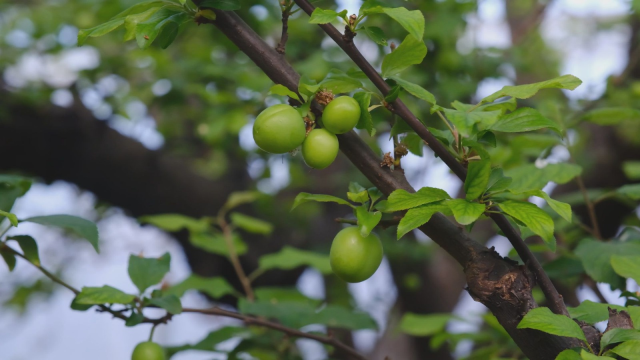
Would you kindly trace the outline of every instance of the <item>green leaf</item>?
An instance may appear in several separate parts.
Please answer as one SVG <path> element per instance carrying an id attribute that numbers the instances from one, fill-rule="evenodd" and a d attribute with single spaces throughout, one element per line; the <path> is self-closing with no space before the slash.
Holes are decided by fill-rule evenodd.
<path id="1" fill-rule="evenodd" d="M 349 187 L 349 192 L 346 194 L 350 201 L 360 203 L 364 203 L 368 201 L 369 197 L 367 189 L 355 182 L 350 182 Z"/>
<path id="2" fill-rule="evenodd" d="M 170 268 L 170 262 L 171 258 L 168 252 L 157 258 L 145 258 L 133 255 L 129 256 L 128 274 L 132 281 L 142 294 L 148 287 L 160 283 Z"/>
<path id="3" fill-rule="evenodd" d="M 631 360 L 640 360 L 640 341 L 636 340 L 634 341 L 628 341 L 621 344 L 611 350 L 610 351 L 624 358 Z"/>
<path id="4" fill-rule="evenodd" d="M 92 305 L 78 304 L 76 300 L 76 298 L 75 296 L 70 305 L 70 307 L 71 309 L 77 311 L 85 311 L 94 306 Z"/>
<path id="5" fill-rule="evenodd" d="M 412 336 L 430 336 L 442 332 L 447 324 L 454 316 L 451 314 L 446 313 L 440 314 L 435 314 L 421 315 L 409 312 L 408 312 L 403 315 L 399 326 L 401 331 Z"/>
<path id="6" fill-rule="evenodd" d="M 534 204 L 528 202 L 509 200 L 498 204 L 502 211 L 523 223 L 533 232 L 538 235 L 550 245 L 554 240 L 554 223 L 551 217 L 544 211 Z"/>
<path id="7" fill-rule="evenodd" d="M 314 24 L 324 24 L 329 23 L 333 21 L 338 17 L 344 17 L 348 11 L 344 10 L 339 13 L 333 10 L 316 8 L 310 16 L 309 23 Z"/>
<path id="8" fill-rule="evenodd" d="M 640 256 L 640 242 L 636 241 L 628 241 L 624 242 L 613 240 L 615 241 L 602 242 L 591 239 L 583 239 L 576 248 L 574 252 L 581 260 L 585 269 L 586 273 L 598 282 L 604 282 L 610 284 L 613 289 L 619 289 L 624 287 L 625 283 L 623 279 L 616 274 L 611 264 L 611 257 L 615 255 L 630 256 Z"/>
<path id="9" fill-rule="evenodd" d="M 384 195 L 380 190 L 375 187 L 372 187 L 367 190 L 372 203 L 376 203 L 377 200 L 381 199 Z"/>
<path id="10" fill-rule="evenodd" d="M 555 359 L 556 360 L 582 360 L 581 356 L 580 355 L 581 348 L 577 349 L 568 349 L 564 350 L 560 353 L 558 355 Z"/>
<path id="11" fill-rule="evenodd" d="M 617 189 L 617 193 L 628 197 L 634 200 L 640 200 L 640 184 L 627 184 Z"/>
<path id="12" fill-rule="evenodd" d="M 4 260 L 7 265 L 10 272 L 15 268 L 16 263 L 16 259 L 14 254 L 6 250 L 4 250 L 0 249 L 0 255 Z"/>
<path id="13" fill-rule="evenodd" d="M 86 41 L 87 37 L 98 37 L 106 34 L 116 29 L 125 23 L 125 19 L 121 18 L 116 18 L 92 28 L 88 29 L 83 29 L 79 30 L 77 40 L 78 46 L 82 46 Z"/>
<path id="14" fill-rule="evenodd" d="M 397 8 L 383 8 L 384 13 L 386 14 L 396 21 L 416 39 L 421 41 L 423 37 L 424 33 L 425 25 L 425 18 L 420 10 L 414 10 L 410 11 L 403 7 L 399 7 Z"/>
<path id="15" fill-rule="evenodd" d="M 507 170 L 504 174 L 512 178 L 512 183 L 509 187 L 514 193 L 525 192 L 525 191 L 542 189 L 548 182 L 552 181 L 558 184 L 565 184 L 581 174 L 582 168 L 578 165 L 566 163 L 559 163 L 557 164 L 549 164 L 542 168 L 539 168 L 532 164 L 518 167 Z"/>
<path id="16" fill-rule="evenodd" d="M 553 79 L 541 82 L 530 84 L 515 86 L 505 86 L 500 90 L 488 96 L 481 100 L 480 104 L 492 102 L 502 97 L 508 96 L 520 99 L 526 99 L 535 95 L 538 91 L 542 89 L 555 88 L 572 90 L 579 86 L 582 82 L 581 80 L 572 75 L 564 75 Z"/>
<path id="17" fill-rule="evenodd" d="M 273 230 L 273 226 L 271 223 L 249 216 L 239 213 L 234 212 L 230 214 L 231 223 L 235 226 L 248 232 L 258 234 L 265 235 L 269 235 Z"/>
<path id="18" fill-rule="evenodd" d="M 391 88 L 387 95 L 385 96 L 384 101 L 388 103 L 392 103 L 393 102 L 398 98 L 401 93 L 403 89 L 399 85 L 395 84 Z"/>
<path id="19" fill-rule="evenodd" d="M 546 193 L 540 190 L 540 191 L 536 192 L 536 196 L 540 197 L 546 200 L 547 204 L 559 215 L 568 222 L 571 223 L 572 219 L 572 214 L 571 207 L 569 204 L 553 199 Z"/>
<path id="20" fill-rule="evenodd" d="M 611 107 L 605 108 L 595 109 L 587 112 L 583 117 L 584 120 L 601 125 L 616 125 L 629 120 L 640 120 L 640 110 L 622 107 Z"/>
<path id="21" fill-rule="evenodd" d="M 565 279 L 582 275 L 585 271 L 581 261 L 579 258 L 572 256 L 564 255 L 544 264 L 543 267 L 548 276 L 553 279 Z M 544 250 L 546 251 L 546 246 Z"/>
<path id="22" fill-rule="evenodd" d="M 561 133 L 562 130 L 557 123 L 545 117 L 537 110 L 530 108 L 520 108 L 513 112 L 499 118 L 493 125 L 489 126 L 490 130 L 498 132 L 505 132 L 509 133 L 522 132 L 526 132 L 546 128 L 551 128 Z"/>
<path id="23" fill-rule="evenodd" d="M 218 299 L 226 295 L 236 295 L 235 289 L 222 277 L 211 277 L 207 278 L 192 274 L 188 278 L 164 291 L 164 293 L 174 295 L 179 298 L 183 296 L 186 291 L 191 290 L 196 290 L 204 293 L 214 299 Z"/>
<path id="24" fill-rule="evenodd" d="M 359 15 L 364 16 L 370 15 L 373 14 L 384 13 L 384 8 L 374 1 L 369 1 L 365 0 L 362 4 L 360 9 L 359 11 Z"/>
<path id="25" fill-rule="evenodd" d="M 552 313 L 550 309 L 545 307 L 538 307 L 529 311 L 520 322 L 517 327 L 519 329 L 529 328 L 545 332 L 553 335 L 576 338 L 580 340 L 587 341 L 585 336 L 579 325 L 567 316 Z"/>
<path id="26" fill-rule="evenodd" d="M 509 177 L 504 176 L 503 168 L 494 168 L 491 172 L 487 186 L 487 192 L 490 193 L 500 192 L 508 188 L 511 183 L 512 183 L 513 179 Z"/>
<path id="27" fill-rule="evenodd" d="M 468 172 L 464 184 L 464 190 L 466 194 L 466 199 L 470 201 L 478 198 L 484 193 L 487 187 L 491 173 L 491 162 L 488 160 L 482 160 L 480 161 L 470 161 L 468 165 Z"/>
<path id="28" fill-rule="evenodd" d="M 362 236 L 364 237 L 368 236 L 375 227 L 381 221 L 382 213 L 378 211 L 376 212 L 369 212 L 366 206 L 363 205 L 356 208 L 356 215 L 359 229 Z"/>
<path id="29" fill-rule="evenodd" d="M 600 348 L 603 349 L 608 346 L 608 345 L 627 341 L 632 340 L 640 340 L 640 330 L 632 329 L 613 328 L 605 332 L 602 337 L 600 344 Z"/>
<path id="30" fill-rule="evenodd" d="M 629 314 L 632 320 L 635 329 L 640 329 L 640 306 L 627 306 L 624 310 Z"/>
<path id="31" fill-rule="evenodd" d="M 240 1 L 238 0 L 202 0 L 199 5 L 200 8 L 213 8 L 223 10 L 230 10 L 228 11 L 238 10 L 241 8 Z"/>
<path id="32" fill-rule="evenodd" d="M 375 321 L 366 313 L 356 312 L 340 306 L 332 305 L 327 305 L 319 310 L 312 304 L 296 302 L 285 302 L 285 301 L 274 303 L 266 301 L 261 301 L 249 302 L 244 299 L 240 299 L 238 305 L 239 310 L 241 313 L 277 319 L 284 325 L 289 327 L 298 328 L 313 324 L 318 324 L 355 330 L 360 329 L 373 329 L 377 328 Z"/>
<path id="33" fill-rule="evenodd" d="M 276 269 L 291 270 L 301 266 L 309 266 L 313 267 L 325 275 L 332 273 L 328 255 L 320 254 L 313 252 L 297 249 L 289 246 L 285 246 L 279 252 L 262 256 L 259 261 L 259 267 L 263 270 Z"/>
<path id="34" fill-rule="evenodd" d="M 366 130 L 372 137 L 375 133 L 371 116 L 369 109 L 372 94 L 369 92 L 356 92 L 352 97 L 358 102 L 361 111 L 359 120 L 355 128 Z"/>
<path id="35" fill-rule="evenodd" d="M 143 323 L 144 319 L 144 315 L 141 314 L 137 312 L 132 312 L 132 314 L 126 319 L 125 324 L 126 327 L 132 327 L 140 324 Z"/>
<path id="36" fill-rule="evenodd" d="M 408 35 L 400 45 L 392 52 L 388 54 L 383 58 L 382 67 L 382 76 L 385 78 L 399 73 L 412 65 L 420 64 L 426 55 L 427 53 L 427 48 L 421 38 L 417 40 L 413 35 Z"/>
<path id="37" fill-rule="evenodd" d="M 451 210 L 457 222 L 462 225 L 468 225 L 474 222 L 484 213 L 485 209 L 485 205 L 481 203 L 474 202 L 470 202 L 464 199 L 455 199 L 444 202 Z"/>
<path id="38" fill-rule="evenodd" d="M 640 180 L 640 161 L 626 161 L 624 162 L 623 163 L 623 170 L 625 174 L 628 179 L 633 181 L 638 180 Z"/>
<path id="39" fill-rule="evenodd" d="M 448 199 L 450 199 L 450 197 L 444 190 L 430 187 L 425 187 L 420 189 L 415 193 L 410 193 L 405 190 L 400 189 L 396 190 L 389 195 L 384 212 L 393 212 L 417 207 L 426 204 Z"/>
<path id="40" fill-rule="evenodd" d="M 125 18 L 130 15 L 142 13 L 153 7 L 159 7 L 164 6 L 168 3 L 162 0 L 153 0 L 149 1 L 144 1 L 136 4 L 123 11 L 112 18 L 112 19 Z M 177 5 L 172 5 L 177 8 Z"/>
<path id="41" fill-rule="evenodd" d="M 382 29 L 378 27 L 372 26 L 365 26 L 364 29 L 365 33 L 368 35 L 371 40 L 378 44 L 383 46 L 387 46 L 388 44 L 384 33 Z"/>
<path id="42" fill-rule="evenodd" d="M 223 207 L 227 211 L 236 207 L 244 204 L 251 203 L 259 199 L 263 195 L 259 192 L 255 191 L 240 191 L 238 192 L 232 192 L 229 196 L 226 202 Z"/>
<path id="43" fill-rule="evenodd" d="M 0 216 L 3 216 L 8 218 L 12 226 L 17 227 L 19 222 L 16 215 L 5 211 L 0 210 Z"/>
<path id="44" fill-rule="evenodd" d="M 42 216 L 29 218 L 21 221 L 35 223 L 43 225 L 59 227 L 69 231 L 87 240 L 92 244 L 95 250 L 99 253 L 99 248 L 98 229 L 95 223 L 82 218 L 69 215 L 51 215 L 49 216 Z"/>
<path id="45" fill-rule="evenodd" d="M 5 209 L 10 212 L 16 199 L 24 195 L 30 188 L 32 183 L 32 179 L 15 175 L 4 175 L 0 174 L 0 209 Z M 0 215 L 0 221 L 4 219 L 4 216 Z"/>
<path id="46" fill-rule="evenodd" d="M 203 233 L 191 233 L 189 240 L 192 245 L 208 252 L 224 256 L 229 256 L 229 252 L 226 241 L 221 233 L 201 232 Z M 247 251 L 247 246 L 241 238 L 237 234 L 233 233 L 232 236 L 232 243 L 238 255 L 244 255 Z"/>
<path id="47" fill-rule="evenodd" d="M 397 239 L 399 239 L 406 234 L 428 222 L 435 213 L 440 212 L 448 215 L 452 213 L 449 207 L 441 201 L 428 204 L 413 208 L 407 211 L 403 218 L 401 219 L 397 229 Z"/>
<path id="48" fill-rule="evenodd" d="M 269 92 L 278 95 L 283 96 L 287 96 L 291 98 L 296 100 L 301 101 L 298 95 L 294 92 L 290 90 L 285 86 L 281 84 L 276 84 L 270 88 Z"/>
<path id="49" fill-rule="evenodd" d="M 348 93 L 352 91 L 356 90 L 362 87 L 362 84 L 360 80 L 352 78 L 349 75 L 338 69 L 332 69 L 325 78 L 320 82 L 319 87 L 330 91 L 335 94 Z"/>
<path id="50" fill-rule="evenodd" d="M 605 360 L 617 360 L 615 359 L 610 357 L 604 356 L 599 356 L 591 353 L 583 349 L 582 348 L 580 355 L 582 359 L 583 360 L 596 360 L 600 359 Z"/>
<path id="51" fill-rule="evenodd" d="M 577 307 L 568 307 L 568 310 L 572 318 L 585 322 L 592 325 L 602 321 L 608 320 L 609 316 L 608 308 L 610 307 L 617 310 L 625 310 L 625 307 L 610 304 L 600 303 L 593 302 L 589 300 L 585 300 Z"/>
<path id="52" fill-rule="evenodd" d="M 343 205 L 347 205 L 353 208 L 356 208 L 347 201 L 343 199 L 333 196 L 329 195 L 317 194 L 313 194 L 301 192 L 296 197 L 292 206 L 291 212 L 300 205 L 310 201 L 323 202 L 334 202 Z"/>
<path id="53" fill-rule="evenodd" d="M 419 85 L 402 79 L 396 76 L 389 77 L 394 80 L 401 87 L 409 93 L 414 96 L 422 100 L 423 100 L 432 105 L 436 105 L 436 101 L 434 95 Z"/>
<path id="54" fill-rule="evenodd" d="M 182 307 L 180 299 L 175 295 L 169 295 L 161 297 L 149 299 L 149 303 L 157 306 L 162 308 L 166 310 L 172 314 L 178 314 L 182 313 Z"/>
<path id="55" fill-rule="evenodd" d="M 491 124 L 495 123 L 502 114 L 501 110 L 489 111 L 474 111 L 470 112 L 458 110 L 444 109 L 445 115 L 455 126 L 460 133 L 465 136 L 470 136 L 475 132 L 474 127 L 475 124 L 482 124 L 481 128 L 484 128 Z"/>
<path id="56" fill-rule="evenodd" d="M 36 265 L 41 265 L 38 252 L 38 246 L 35 240 L 31 236 L 21 235 L 17 235 L 15 236 L 11 236 L 6 239 L 9 240 L 15 240 L 19 245 L 23 252 L 23 254 L 27 260 Z"/>
<path id="57" fill-rule="evenodd" d="M 147 49 L 157 38 L 162 48 L 166 48 L 173 40 L 177 34 L 179 26 L 187 22 L 190 18 L 188 14 L 183 12 L 181 8 L 175 8 L 170 6 L 166 6 L 153 14 L 149 19 L 137 25 L 135 36 L 138 46 L 142 49 Z"/>
<path id="58" fill-rule="evenodd" d="M 424 142 L 417 134 L 413 133 L 409 133 L 403 138 L 401 142 L 405 145 L 410 152 L 418 156 L 423 156 L 423 152 Z"/>
<path id="59" fill-rule="evenodd" d="M 124 292 L 110 286 L 105 285 L 101 287 L 83 287 L 81 292 L 76 296 L 75 301 L 77 304 L 92 305 L 98 305 L 107 303 L 112 304 L 128 304 L 133 302 L 136 296 Z"/>
<path id="60" fill-rule="evenodd" d="M 196 232 L 206 231 L 210 227 L 209 220 L 206 218 L 196 219 L 178 214 L 161 214 L 157 215 L 149 215 L 140 217 L 139 221 L 143 223 L 147 223 L 169 232 L 176 232 L 184 228 Z"/>
<path id="61" fill-rule="evenodd" d="M 319 306 L 323 301 L 319 299 L 312 299 L 304 295 L 298 290 L 295 288 L 268 287 L 255 288 L 254 293 L 257 300 L 268 302 L 274 304 L 281 302 L 295 302 L 307 304 L 314 306 Z"/>
<path id="62" fill-rule="evenodd" d="M 125 41 L 134 40 L 135 36 L 136 29 L 138 24 L 146 21 L 155 13 L 161 9 L 161 6 L 156 6 L 149 9 L 143 12 L 127 16 L 124 21 L 125 33 L 123 40 Z"/>
<path id="63" fill-rule="evenodd" d="M 209 333 L 204 339 L 195 344 L 188 344 L 180 346 L 168 347 L 166 348 L 167 352 L 167 359 L 179 352 L 190 350 L 213 351 L 217 351 L 217 345 L 232 338 L 236 338 L 245 339 L 253 336 L 252 330 L 245 327 L 226 326 Z"/>
<path id="64" fill-rule="evenodd" d="M 628 256 L 612 255 L 610 261 L 612 267 L 617 274 L 625 278 L 631 278 L 638 283 L 640 283 L 640 256 Z"/>

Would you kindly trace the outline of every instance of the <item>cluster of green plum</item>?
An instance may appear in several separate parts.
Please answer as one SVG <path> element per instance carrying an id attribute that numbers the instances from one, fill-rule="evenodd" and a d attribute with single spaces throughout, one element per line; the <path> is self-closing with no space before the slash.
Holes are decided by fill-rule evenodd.
<path id="1" fill-rule="evenodd" d="M 273 105 L 261 112 L 256 119 L 253 128 L 253 136 L 256 143 L 261 149 L 270 153 L 280 154 L 289 152 L 302 145 L 302 153 L 305 163 L 309 166 L 316 169 L 324 169 L 334 161 L 339 151 L 339 146 L 336 134 L 343 134 L 353 129 L 358 122 L 361 110 L 357 101 L 349 96 L 343 96 L 334 99 L 325 107 L 322 118 L 323 128 L 312 129 L 308 134 L 303 118 L 294 107 L 284 104 Z"/>
<path id="2" fill-rule="evenodd" d="M 158 344 L 154 342 L 150 341 L 146 341 L 138 344 L 135 348 L 132 354 L 132 360 L 166 360 L 166 356 L 163 348 Z"/>

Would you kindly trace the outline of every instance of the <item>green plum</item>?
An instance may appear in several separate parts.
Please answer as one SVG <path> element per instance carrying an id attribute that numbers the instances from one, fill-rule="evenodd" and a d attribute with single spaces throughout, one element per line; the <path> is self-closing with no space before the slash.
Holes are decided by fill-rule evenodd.
<path id="1" fill-rule="evenodd" d="M 339 144 L 336 135 L 324 129 L 314 129 L 308 135 L 302 146 L 302 153 L 305 163 L 309 166 L 316 169 L 323 169 L 329 166 L 335 159 L 339 150 Z"/>
<path id="2" fill-rule="evenodd" d="M 270 107 L 261 112 L 256 119 L 253 128 L 253 136 L 256 143 L 261 149 L 270 153 L 279 154 L 286 153 L 293 150 L 302 144 L 305 139 L 306 129 L 304 121 L 296 109 L 286 104 L 278 104 Z"/>
<path id="3" fill-rule="evenodd" d="M 327 130 L 335 134 L 342 134 L 347 132 L 354 128 L 358 122 L 361 114 L 360 106 L 356 100 L 347 96 L 344 96 L 333 99 L 325 108 L 322 117 L 322 123 Z"/>
<path id="4" fill-rule="evenodd" d="M 138 343 L 138 345 L 135 348 L 132 355 L 132 360 L 166 360 L 166 356 L 163 348 L 159 344 L 149 341 Z"/>
<path id="5" fill-rule="evenodd" d="M 352 226 L 344 229 L 339 232 L 334 239 L 330 251 L 330 262 L 333 272 L 339 277 L 345 281 L 352 283 L 362 282 L 372 276 L 378 268 L 381 263 L 383 256 L 383 250 L 381 241 L 375 234 L 371 233 L 366 237 L 362 236 L 358 227 Z"/>

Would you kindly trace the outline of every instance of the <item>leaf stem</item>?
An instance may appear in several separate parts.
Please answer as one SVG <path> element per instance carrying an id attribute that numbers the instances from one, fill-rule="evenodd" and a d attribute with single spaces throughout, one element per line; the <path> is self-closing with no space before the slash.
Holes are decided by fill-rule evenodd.
<path id="1" fill-rule="evenodd" d="M 224 239 L 228 249 L 229 253 L 229 258 L 240 281 L 243 287 L 248 300 L 252 302 L 254 301 L 254 294 L 251 285 L 251 280 L 248 278 L 241 265 L 237 252 L 233 243 L 233 235 L 231 231 L 231 226 L 227 222 L 224 217 L 224 213 L 221 213 L 218 217 L 218 224 L 222 230 Z"/>

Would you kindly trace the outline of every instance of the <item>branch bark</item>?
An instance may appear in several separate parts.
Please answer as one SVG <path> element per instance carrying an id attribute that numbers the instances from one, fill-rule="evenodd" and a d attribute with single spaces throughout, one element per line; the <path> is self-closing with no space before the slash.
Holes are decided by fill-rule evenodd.
<path id="1" fill-rule="evenodd" d="M 582 345 L 578 340 L 554 336 L 537 331 L 516 329 L 518 322 L 529 309 L 536 306 L 531 295 L 532 278 L 525 268 L 508 261 L 466 236 L 462 230 L 441 214 L 436 214 L 431 220 L 419 228 L 458 261 L 463 267 L 467 276 L 470 293 L 489 308 L 527 356 L 531 359 L 552 359 L 562 350 Z M 235 13 L 216 10 L 216 20 L 212 22 L 258 65 L 275 83 L 283 84 L 293 91 L 297 91 L 299 76 L 283 58 L 275 50 L 271 48 L 249 27 Z M 386 195 L 397 189 L 414 190 L 400 172 L 393 172 L 379 167 L 379 159 L 354 131 L 339 136 L 340 149 L 371 182 Z M 461 165 L 456 162 L 458 170 Z"/>

